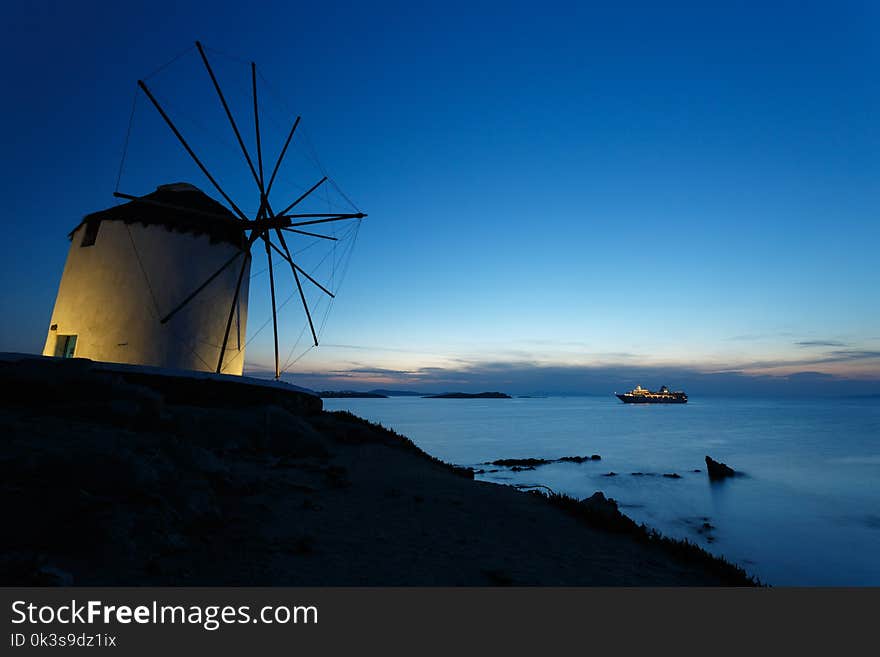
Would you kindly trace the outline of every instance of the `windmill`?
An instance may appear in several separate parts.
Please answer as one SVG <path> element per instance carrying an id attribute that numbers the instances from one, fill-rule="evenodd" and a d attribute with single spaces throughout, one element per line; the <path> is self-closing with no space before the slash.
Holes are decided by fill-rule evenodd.
<path id="1" fill-rule="evenodd" d="M 44 354 L 60 356 L 84 356 L 101 360 L 204 370 L 227 371 L 231 353 L 243 359 L 242 328 L 246 321 L 248 280 L 254 248 L 266 252 L 274 341 L 274 378 L 281 377 L 276 266 L 289 267 L 314 346 L 319 344 L 319 334 L 303 287 L 310 286 L 332 300 L 335 296 L 329 285 L 313 276 L 302 266 L 288 241 L 300 237 L 335 243 L 339 238 L 322 229 L 337 222 L 361 221 L 367 215 L 352 205 L 353 212 L 297 212 L 298 206 L 328 183 L 337 186 L 326 174 L 282 207 L 273 203 L 271 193 L 302 118 L 296 115 L 271 169 L 264 164 L 256 63 L 249 63 L 255 152 L 250 152 L 202 43 L 194 43 L 253 181 L 257 210 L 248 215 L 223 188 L 144 80 L 138 80 L 138 86 L 191 160 L 226 204 L 221 203 L 188 184 L 161 185 L 153 194 L 135 195 L 117 190 L 112 195 L 129 203 L 87 216 L 71 234 L 72 245 L 59 290 Z M 113 311 L 127 305 L 127 299 L 105 285 L 108 268 L 115 279 L 133 280 L 136 259 L 155 307 L 150 318 L 132 322 L 132 309 Z M 85 251 L 77 248 L 75 236 L 83 235 L 80 246 L 94 246 L 99 225 L 121 218 L 135 253 L 132 259 L 119 225 L 104 230 L 102 250 Z M 206 357 L 204 345 L 197 362 L 186 351 L 195 352 L 192 334 L 205 331 L 207 326 L 216 341 Z M 152 284 L 147 269 L 182 271 L 171 284 Z M 163 235 L 133 236 L 131 226 L 148 226 L 158 223 L 167 229 Z M 137 241 L 162 244 L 153 250 L 164 255 L 155 257 L 138 249 Z M 207 291 L 222 291 L 220 303 L 203 304 Z M 137 334 L 136 345 L 121 340 L 123 332 Z M 208 234 L 198 245 L 192 241 L 192 235 Z M 191 260 L 214 264 L 194 269 Z M 233 328 L 238 348 L 229 349 Z M 188 233 L 186 245 L 178 245 L 181 233 Z M 186 342 L 186 349 L 177 349 L 175 342 Z M 157 290 L 166 296 L 157 302 Z M 241 363 L 231 371 L 241 373 Z"/>

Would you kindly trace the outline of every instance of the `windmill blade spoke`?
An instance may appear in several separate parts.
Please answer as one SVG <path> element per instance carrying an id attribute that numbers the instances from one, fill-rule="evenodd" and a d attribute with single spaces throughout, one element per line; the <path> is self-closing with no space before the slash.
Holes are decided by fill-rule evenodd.
<path id="1" fill-rule="evenodd" d="M 207 58 L 206 54 L 201 43 L 196 40 L 196 46 L 201 56 L 203 62 L 207 70 L 224 109 L 238 142 L 247 162 L 255 181 L 259 186 L 259 179 L 250 156 L 244 143 L 236 123 L 224 95 Z"/>
<path id="2" fill-rule="evenodd" d="M 278 215 L 287 218 L 319 218 L 323 217 L 328 218 L 338 218 L 342 219 L 349 218 L 363 218 L 369 215 L 362 213 L 347 213 L 333 212 L 331 213 L 304 213 L 296 214 Z"/>
<path id="3" fill-rule="evenodd" d="M 258 102 L 256 74 L 256 64 L 251 62 L 254 121 L 256 139 L 257 157 L 259 172 L 258 185 L 260 193 L 260 207 L 258 213 L 258 217 L 264 216 L 264 212 L 272 213 L 268 206 L 268 199 L 265 193 L 263 164 Z"/>
<path id="4" fill-rule="evenodd" d="M 279 240 L 286 254 L 286 257 L 291 264 L 293 262 L 289 247 L 287 246 L 286 241 L 282 232 L 278 229 L 276 229 L 276 233 Z"/>
<path id="5" fill-rule="evenodd" d="M 252 230 L 251 233 L 250 237 L 248 239 L 248 249 L 251 249 L 250 248 L 259 236 L 259 234 L 256 230 Z"/>
<path id="6" fill-rule="evenodd" d="M 222 373 L 222 366 L 229 335 L 232 323 L 235 313 L 245 270 L 250 258 L 250 252 L 247 252 L 241 266 L 227 322 L 223 340 L 219 355 L 216 373 L 218 374 Z"/>
<path id="7" fill-rule="evenodd" d="M 308 320 L 309 326 L 313 337 L 314 345 L 318 347 L 318 340 L 312 319 L 297 271 L 299 269 L 293 260 L 283 235 L 280 230 L 276 229 L 277 235 L 286 253 L 286 258 L 290 265 Z"/>
<path id="8" fill-rule="evenodd" d="M 286 258 L 294 271 L 295 277 L 298 270 L 301 273 L 311 282 L 325 293 L 332 298 L 336 298 L 334 294 L 318 282 L 304 270 L 295 263 L 288 247 L 282 233 L 278 230 L 276 230 L 280 241 L 286 253 Z"/>
<path id="9" fill-rule="evenodd" d="M 338 238 L 321 234 L 314 233 L 290 228 L 291 229 L 285 228 L 283 229 L 295 233 L 312 237 L 335 241 L 338 241 Z"/>
<path id="10" fill-rule="evenodd" d="M 271 297 L 274 341 L 275 369 L 275 379 L 278 380 L 280 376 L 279 348 L 277 314 L 275 288 L 273 263 L 270 246 L 270 240 L 265 232 L 261 236 L 264 241 L 267 255 L 270 284 L 270 293 Z"/>
<path id="11" fill-rule="evenodd" d="M 246 251 L 238 251 L 205 281 L 164 317 L 160 319 L 160 323 L 164 324 L 168 322 L 175 314 L 186 306 L 190 302 L 201 292 L 230 265 Z"/>
<path id="12" fill-rule="evenodd" d="M 327 180 L 327 176 L 325 176 L 320 180 L 308 190 L 299 197 L 283 210 L 276 214 L 280 215 L 284 215 L 290 210 L 306 198 Z"/>
<path id="13" fill-rule="evenodd" d="M 254 117 L 255 130 L 256 136 L 257 156 L 259 172 L 259 186 L 261 195 L 265 197 L 264 190 L 264 180 L 262 156 L 261 139 L 258 104 L 256 73 L 256 64 L 251 62 Z"/>
<path id="14" fill-rule="evenodd" d="M 289 255 L 279 249 L 275 244 L 270 241 L 269 246 L 273 249 L 283 258 L 292 264 L 292 260 Z"/>
<path id="15" fill-rule="evenodd" d="M 311 282 L 326 294 L 332 298 L 336 298 L 334 294 L 318 282 L 294 262 L 292 263 L 294 268 L 301 273 Z"/>
<path id="16" fill-rule="evenodd" d="M 138 80 L 138 85 L 144 92 L 160 114 L 186 151 L 217 190 L 241 219 L 247 220 L 246 216 L 230 197 L 226 193 L 198 157 L 171 120 L 157 100 L 153 95 L 143 80 Z"/>
<path id="17" fill-rule="evenodd" d="M 292 270 L 302 303 L 306 313 L 309 325 L 315 346 L 318 346 L 318 340 L 310 312 L 303 290 L 297 271 L 297 267 L 294 265 Z"/>
<path id="18" fill-rule="evenodd" d="M 288 228 L 293 228 L 303 226 L 319 224 L 353 219 L 361 219 L 367 215 L 342 215 L 340 216 L 335 216 L 327 218 L 298 222 L 292 222 Z"/>
<path id="19" fill-rule="evenodd" d="M 266 196 L 268 197 L 275 179 L 277 173 L 279 169 L 288 147 L 293 137 L 301 118 L 300 116 L 297 116 L 277 160 L 265 191 Z"/>

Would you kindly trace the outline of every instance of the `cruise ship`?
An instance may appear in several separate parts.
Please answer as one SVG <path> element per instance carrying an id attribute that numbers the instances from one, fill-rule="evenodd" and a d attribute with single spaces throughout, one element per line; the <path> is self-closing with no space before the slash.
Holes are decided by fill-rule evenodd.
<path id="1" fill-rule="evenodd" d="M 664 385 L 657 391 L 652 391 L 642 388 L 639 384 L 637 387 L 629 392 L 621 394 L 614 393 L 622 402 L 627 403 L 687 403 L 688 399 L 686 393 L 679 391 L 672 392 Z"/>

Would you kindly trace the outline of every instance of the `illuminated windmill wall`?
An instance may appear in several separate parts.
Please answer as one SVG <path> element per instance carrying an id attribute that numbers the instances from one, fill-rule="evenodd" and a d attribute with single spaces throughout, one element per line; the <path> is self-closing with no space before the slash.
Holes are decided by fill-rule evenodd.
<path id="1" fill-rule="evenodd" d="M 316 347 L 320 330 L 306 297 L 309 291 L 334 299 L 336 279 L 320 280 L 315 270 L 304 264 L 305 252 L 317 244 L 332 245 L 334 256 L 339 242 L 356 231 L 363 215 L 326 173 L 278 211 L 269 198 L 301 120 L 294 119 L 272 168 L 264 168 L 256 65 L 250 63 L 254 148 L 248 149 L 202 44 L 196 43 L 195 47 L 252 179 L 255 201 L 250 213 L 244 212 L 219 183 L 143 79 L 137 85 L 192 162 L 225 204 L 187 183 L 165 184 L 143 196 L 114 191 L 114 196 L 128 202 L 87 216 L 71 233 L 71 243 L 43 354 L 48 355 L 241 375 L 247 342 L 248 294 L 256 288 L 250 283 L 253 256 L 265 254 L 265 275 L 272 312 L 260 328 L 272 323 L 274 335 L 274 374 L 277 379 L 286 367 L 279 352 L 286 336 L 279 336 L 278 314 L 291 299 L 298 299 L 306 321 L 302 331 Z M 352 211 L 301 212 L 300 205 L 332 185 L 345 200 Z M 281 284 L 279 265 L 290 272 L 292 292 L 279 304 L 275 298 Z M 353 222 L 356 226 L 340 235 L 335 227 Z M 298 250 L 296 241 L 304 239 L 311 243 Z"/>
<path id="2" fill-rule="evenodd" d="M 249 259 L 241 254 L 247 242 L 239 220 L 226 209 L 190 184 L 164 185 L 143 199 L 89 215 L 71 232 L 71 244 L 51 320 L 43 355 L 82 357 L 100 361 L 149 365 L 178 369 L 215 371 L 226 330 L 229 309 L 235 300 L 235 310 L 224 359 L 224 373 L 241 374 L 247 311 Z M 238 270 L 226 266 L 197 297 L 162 322 L 194 289 L 231 259 L 244 260 L 246 273 L 236 300 Z"/>

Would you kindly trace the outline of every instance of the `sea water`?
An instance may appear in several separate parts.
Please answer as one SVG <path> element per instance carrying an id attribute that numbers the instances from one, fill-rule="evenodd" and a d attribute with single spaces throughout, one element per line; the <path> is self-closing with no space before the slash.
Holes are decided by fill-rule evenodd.
<path id="1" fill-rule="evenodd" d="M 477 478 L 502 484 L 544 486 L 582 499 L 599 490 L 618 501 L 623 512 L 671 537 L 687 539 L 744 567 L 751 574 L 772 585 L 880 585 L 880 399 L 760 399 L 692 398 L 687 405 L 627 405 L 610 396 L 495 399 L 427 399 L 408 397 L 324 400 L 326 410 L 344 409 L 405 434 L 425 451 L 448 462 L 488 471 Z M 599 454 L 602 460 L 581 463 L 556 463 L 520 472 L 484 464 L 500 458 L 555 458 Z M 704 456 L 730 464 L 741 476 L 717 482 L 708 480 Z"/>

